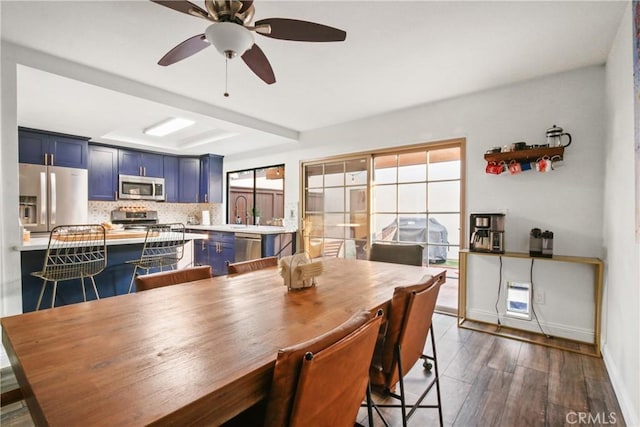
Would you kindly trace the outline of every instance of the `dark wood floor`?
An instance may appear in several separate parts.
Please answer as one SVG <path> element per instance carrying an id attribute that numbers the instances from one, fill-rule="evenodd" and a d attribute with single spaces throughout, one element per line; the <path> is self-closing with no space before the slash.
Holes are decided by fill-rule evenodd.
<path id="1" fill-rule="evenodd" d="M 607 425 L 626 426 L 602 359 L 491 335 L 456 327 L 456 317 L 437 315 L 433 318 L 441 383 L 444 426 L 549 426 L 576 425 L 579 415 L 592 420 L 588 425 Z M 438 424 L 437 411 L 429 409 L 420 409 L 409 421 L 410 426 L 429 426 Z M 426 374 L 418 362 L 409 375 L 406 387 L 418 394 Z M 386 409 L 386 420 L 393 426 L 401 425 L 400 410 Z M 361 424 L 367 425 L 366 411 L 361 410 L 358 419 Z M 426 403 L 435 403 L 433 390 L 426 399 Z M 380 419 L 375 416 L 375 426 L 382 426 Z"/>
<path id="2" fill-rule="evenodd" d="M 455 316 L 435 315 L 434 321 L 442 391 L 444 422 L 445 426 L 546 426 L 577 425 L 578 416 L 591 417 L 589 426 L 606 425 L 626 426 L 602 359 L 494 336 L 457 327 Z M 32 420 L 22 402 L 1 409 L 0 422 L 1 426 L 33 426 Z M 423 409 L 418 411 L 410 421 L 410 425 L 417 427 L 438 425 L 436 410 Z M 418 392 L 426 374 L 418 363 L 407 377 L 407 390 Z M 386 419 L 394 426 L 402 425 L 399 410 L 386 410 Z M 366 411 L 361 410 L 357 421 L 367 425 Z M 11 378 L 3 376 L 1 386 L 4 390 Z M 427 403 L 435 402 L 433 392 L 427 398 Z M 383 426 L 382 422 L 375 416 L 375 426 Z"/>

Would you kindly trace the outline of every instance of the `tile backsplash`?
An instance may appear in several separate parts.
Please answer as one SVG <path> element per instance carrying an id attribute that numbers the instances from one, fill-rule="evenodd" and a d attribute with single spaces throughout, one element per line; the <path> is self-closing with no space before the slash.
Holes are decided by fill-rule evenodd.
<path id="1" fill-rule="evenodd" d="M 159 223 L 181 222 L 187 224 L 187 218 L 192 215 L 201 223 L 202 211 L 209 210 L 212 225 L 224 224 L 224 212 L 223 205 L 214 203 L 210 204 L 201 203 L 197 204 L 193 203 L 161 203 L 149 201 L 119 201 L 115 202 L 89 201 L 88 206 L 88 221 L 91 223 L 100 223 L 109 221 L 111 212 L 121 207 L 142 207 L 148 210 L 154 210 L 158 211 Z"/>

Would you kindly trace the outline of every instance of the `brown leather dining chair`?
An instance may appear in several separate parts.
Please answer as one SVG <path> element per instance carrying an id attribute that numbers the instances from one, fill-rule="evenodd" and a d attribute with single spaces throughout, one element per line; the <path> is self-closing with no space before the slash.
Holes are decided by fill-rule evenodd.
<path id="1" fill-rule="evenodd" d="M 389 426 L 378 408 L 401 408 L 403 425 L 406 426 L 408 420 L 418 408 L 437 408 L 441 427 L 443 423 L 438 367 L 432 319 L 439 290 L 447 278 L 443 272 L 435 276 L 425 276 L 418 284 L 395 288 L 388 314 L 388 319 L 384 336 L 378 340 L 370 370 L 370 383 L 374 391 L 380 390 L 385 397 L 391 397 L 400 401 L 400 404 L 373 404 L 385 425 Z M 425 389 L 413 405 L 407 405 L 404 378 L 420 358 L 424 360 L 423 367 L 429 372 L 433 367 L 432 377 L 425 383 Z M 423 405 L 422 402 L 435 384 L 436 390 L 436 405 Z M 432 357 L 423 353 L 429 332 L 431 337 Z M 399 385 L 399 393 L 394 392 L 396 385 Z M 409 414 L 406 407 L 410 407 Z"/>
<path id="2" fill-rule="evenodd" d="M 228 264 L 227 267 L 228 274 L 241 274 L 251 272 L 249 271 L 254 271 L 269 267 L 276 266 L 278 265 L 278 257 L 272 256 L 273 257 L 268 257 L 252 260 Z"/>
<path id="3" fill-rule="evenodd" d="M 210 266 L 206 265 L 207 266 L 199 266 L 177 270 L 172 270 L 149 274 L 147 275 L 140 275 L 135 278 L 136 292 L 138 292 L 161 287 L 174 285 L 203 279 L 210 278 L 212 277 L 212 270 Z"/>
<path id="4" fill-rule="evenodd" d="M 419 244 L 402 244 L 380 243 L 372 243 L 370 249 L 369 260 L 401 264 L 421 266 L 423 265 L 423 246 Z"/>
<path id="5" fill-rule="evenodd" d="M 328 426 L 353 426 L 366 391 L 368 382 L 367 370 L 371 360 L 382 316 L 381 311 L 376 315 L 366 311 L 361 311 L 339 326 L 324 334 L 308 341 L 283 349 L 278 352 L 272 383 L 266 407 L 265 427 Z"/>

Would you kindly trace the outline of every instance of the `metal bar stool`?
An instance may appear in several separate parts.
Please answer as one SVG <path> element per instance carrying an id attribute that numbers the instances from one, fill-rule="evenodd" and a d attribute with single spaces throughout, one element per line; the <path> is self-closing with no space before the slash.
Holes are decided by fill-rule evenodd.
<path id="1" fill-rule="evenodd" d="M 48 282 L 53 282 L 53 291 L 51 307 L 54 308 L 58 282 L 67 280 L 80 279 L 82 284 L 83 301 L 86 301 L 84 278 L 90 278 L 97 300 L 100 297 L 93 277 L 105 269 L 107 258 L 106 253 L 105 230 L 103 226 L 98 224 L 90 224 L 86 225 L 64 225 L 55 227 L 51 233 L 44 261 L 43 270 L 31 273 L 31 275 L 42 278 L 44 282 L 38 300 L 36 310 L 40 309 L 41 302 Z"/>
<path id="2" fill-rule="evenodd" d="M 182 258 L 184 253 L 185 235 L 185 225 L 181 223 L 169 223 L 152 225 L 148 227 L 143 248 L 139 259 L 131 260 L 126 262 L 134 265 L 134 270 L 132 275 L 128 292 L 132 291 L 134 281 L 139 269 L 145 270 L 145 274 L 148 274 L 151 269 L 158 269 L 162 272 L 166 266 L 172 270 L 176 268 L 178 263 Z"/>

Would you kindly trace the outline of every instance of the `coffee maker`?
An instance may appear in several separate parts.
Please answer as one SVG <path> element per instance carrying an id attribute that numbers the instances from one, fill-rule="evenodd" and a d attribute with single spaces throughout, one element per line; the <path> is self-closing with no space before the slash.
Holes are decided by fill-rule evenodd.
<path id="1" fill-rule="evenodd" d="M 469 248 L 471 251 L 497 253 L 504 253 L 504 222 L 505 214 L 499 213 L 479 213 L 470 215 L 470 233 Z"/>

